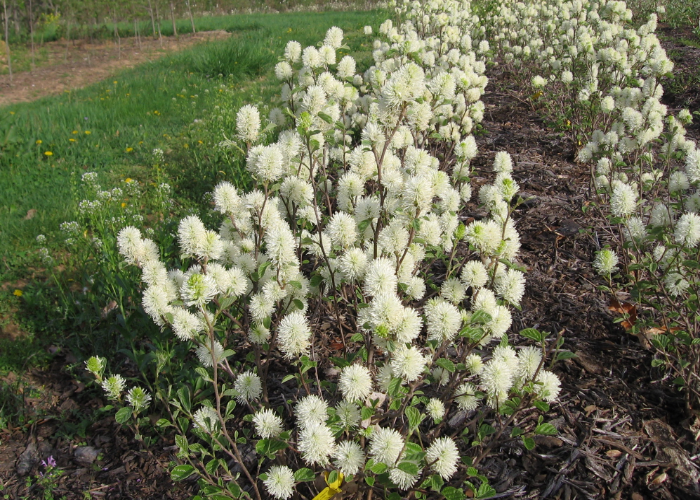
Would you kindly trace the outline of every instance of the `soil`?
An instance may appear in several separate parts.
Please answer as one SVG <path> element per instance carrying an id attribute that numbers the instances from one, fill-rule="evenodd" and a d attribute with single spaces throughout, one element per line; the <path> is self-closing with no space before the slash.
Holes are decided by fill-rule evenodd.
<path id="1" fill-rule="evenodd" d="M 520 99 L 504 75 L 494 74 L 485 97 L 486 111 L 483 126 L 486 132 L 478 138 L 480 154 L 475 165 L 478 174 L 488 178 L 495 151 L 507 150 L 514 159 L 514 175 L 527 202 L 519 208 L 515 217 L 522 240 L 521 261 L 527 268 L 527 288 L 521 311 L 514 315 L 513 332 L 531 326 L 564 337 L 564 347 L 578 356 L 555 365 L 563 384 L 562 396 L 547 418 L 560 430 L 558 436 L 538 436 L 536 449 L 527 453 L 517 441 L 506 441 L 479 466 L 502 498 L 613 499 L 700 499 L 698 463 L 700 422 L 685 417 L 683 400 L 660 371 L 650 369 L 652 354 L 645 344 L 614 321 L 616 315 L 609 309 L 609 297 L 596 288 L 603 284 L 591 267 L 595 251 L 606 241 L 606 233 L 592 211 L 583 211 L 589 200 L 589 169 L 575 162 L 575 145 L 547 127 L 525 101 Z M 97 421 L 75 437 L 57 434 L 59 417 L 79 425 L 79 416 L 99 408 L 105 401 L 85 396 L 83 389 L 65 370 L 71 360 L 57 355 L 50 370 L 34 374 L 35 380 L 55 400 L 44 402 L 55 416 L 0 435 L 0 482 L 12 498 L 39 498 L 39 489 L 26 490 L 24 479 L 15 473 L 22 453 L 44 459 L 52 454 L 65 474 L 57 480 L 54 496 L 78 499 L 87 491 L 94 498 L 123 499 L 161 498 L 184 499 L 192 496 L 195 485 L 186 482 L 173 485 L 166 470 L 176 451 L 170 438 L 163 438 L 150 447 L 141 446 L 109 416 Z M 98 459 L 89 466 L 78 464 L 74 451 L 79 444 L 100 449 Z M 682 71 L 700 72 L 700 50 L 685 48 Z M 697 102 L 697 89 L 689 89 L 687 94 L 668 96 L 665 103 L 674 111 L 678 102 Z M 673 44 L 673 32 L 663 26 L 666 47 Z M 700 133 L 696 125 L 688 130 L 688 137 L 698 141 Z M 330 331 L 329 352 L 318 353 L 323 359 L 338 342 Z M 38 463 L 34 463 L 30 473 L 36 475 Z"/>
<path id="2" fill-rule="evenodd" d="M 113 42 L 72 42 L 60 41 L 43 44 L 49 55 L 46 64 L 30 72 L 15 73 L 11 82 L 9 75 L 0 75 L 0 106 L 21 102 L 31 101 L 47 96 L 71 91 L 103 80 L 124 69 L 157 59 L 169 53 L 185 49 L 197 44 L 215 40 L 228 38 L 231 34 L 222 30 L 217 30 L 157 39 L 149 37 L 133 38 L 122 38 L 119 45 Z"/>

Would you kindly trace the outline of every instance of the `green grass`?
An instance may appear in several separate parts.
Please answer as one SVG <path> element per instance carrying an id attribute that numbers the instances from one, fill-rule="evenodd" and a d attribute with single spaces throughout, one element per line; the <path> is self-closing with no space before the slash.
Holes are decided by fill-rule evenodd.
<path id="1" fill-rule="evenodd" d="M 78 92 L 0 108 L 0 193 L 0 253 L 5 260 L 15 261 L 32 246 L 36 234 L 54 232 L 60 222 L 72 219 L 80 175 L 86 171 L 97 171 L 114 179 L 130 176 L 148 176 L 147 165 L 153 148 L 173 149 L 186 144 L 178 139 L 190 133 L 189 127 L 196 118 L 203 118 L 216 102 L 215 95 L 224 84 L 227 88 L 228 106 L 238 107 L 246 102 L 268 102 L 278 90 L 271 72 L 287 41 L 294 38 L 304 44 L 317 43 L 331 25 L 337 25 L 348 31 L 349 39 L 366 24 L 378 24 L 386 15 L 380 12 L 332 12 L 320 14 L 299 13 L 280 15 L 258 15 L 236 16 L 235 25 L 227 18 L 206 18 L 213 26 L 219 23 L 239 32 L 235 37 L 185 51 L 122 73 L 113 78 Z M 25 220 L 29 210 L 36 210 L 35 217 Z M 217 140 L 223 137 L 205 138 L 202 142 Z"/>

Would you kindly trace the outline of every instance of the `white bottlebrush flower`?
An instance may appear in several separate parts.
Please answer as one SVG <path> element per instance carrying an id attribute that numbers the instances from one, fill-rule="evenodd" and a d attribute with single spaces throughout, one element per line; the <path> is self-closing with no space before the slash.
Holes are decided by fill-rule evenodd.
<path id="1" fill-rule="evenodd" d="M 497 274 L 495 282 L 495 290 L 498 295 L 512 304 L 518 306 L 524 294 L 525 288 L 525 278 L 523 272 L 513 269 L 508 269 L 504 274 Z"/>
<path id="2" fill-rule="evenodd" d="M 671 296 L 677 297 L 684 294 L 690 285 L 688 281 L 684 279 L 682 275 L 676 272 L 671 272 L 666 275 L 664 279 L 664 283 L 666 288 Z"/>
<path id="3" fill-rule="evenodd" d="M 120 230 L 117 237 L 117 245 L 120 253 L 125 259 L 128 264 L 138 265 L 140 262 L 140 257 L 142 254 L 142 239 L 140 231 L 136 228 L 132 226 L 128 226 Z"/>
<path id="4" fill-rule="evenodd" d="M 244 141 L 252 143 L 258 140 L 261 126 L 260 117 L 258 110 L 255 106 L 249 105 L 245 105 L 237 112 L 236 124 L 238 137 Z"/>
<path id="5" fill-rule="evenodd" d="M 313 422 L 301 429 L 297 446 L 302 455 L 304 461 L 311 465 L 318 464 L 322 466 L 328 465 L 329 457 L 335 450 L 335 443 L 332 431 L 328 426 L 323 423 Z"/>
<path id="6" fill-rule="evenodd" d="M 457 278 L 449 278 L 442 284 L 440 292 L 440 296 L 444 299 L 454 304 L 459 304 L 466 296 L 466 288 Z"/>
<path id="7" fill-rule="evenodd" d="M 357 238 L 357 226 L 354 218 L 350 215 L 344 212 L 336 212 L 328 223 L 327 230 L 334 244 L 343 248 L 349 248 L 354 244 Z"/>
<path id="8" fill-rule="evenodd" d="M 460 410 L 471 411 L 478 407 L 479 402 L 476 396 L 476 389 L 474 385 L 468 382 L 462 384 L 456 388 L 454 393 L 455 397 L 455 402 L 458 406 Z"/>
<path id="9" fill-rule="evenodd" d="M 404 491 L 410 489 L 418 480 L 420 476 L 420 469 L 418 474 L 412 474 L 398 468 L 392 468 L 389 472 L 389 477 L 391 480 L 399 489 Z"/>
<path id="10" fill-rule="evenodd" d="M 168 291 L 165 287 L 157 286 L 149 286 L 144 292 L 142 300 L 142 306 L 144 310 L 153 320 L 157 325 L 162 326 L 165 324 L 164 318 L 168 312 L 172 312 L 172 308 L 169 304 L 168 295 Z"/>
<path id="11" fill-rule="evenodd" d="M 450 437 L 442 437 L 435 440 L 426 451 L 426 462 L 430 464 L 431 469 L 442 477 L 447 482 L 457 470 L 457 464 L 460 457 L 459 452 L 455 443 Z"/>
<path id="12" fill-rule="evenodd" d="M 394 465 L 402 452 L 404 447 L 404 439 L 396 429 L 376 427 L 370 436 L 369 454 L 376 462 L 380 462 L 389 465 Z"/>
<path id="13" fill-rule="evenodd" d="M 393 356 L 391 362 L 392 371 L 396 376 L 401 378 L 408 382 L 412 382 L 420 377 L 427 362 L 425 358 L 415 346 L 409 347 L 400 347 L 393 352 Z"/>
<path id="14" fill-rule="evenodd" d="M 368 369 L 360 364 L 353 364 L 342 369 L 338 384 L 339 389 L 345 398 L 350 401 L 363 401 L 368 397 L 372 390 L 372 379 Z"/>
<path id="15" fill-rule="evenodd" d="M 290 41 L 286 44 L 284 55 L 285 59 L 291 63 L 294 63 L 298 62 L 302 52 L 302 48 L 299 42 L 295 41 Z"/>
<path id="16" fill-rule="evenodd" d="M 298 425 L 304 427 L 314 423 L 323 423 L 327 418 L 328 404 L 322 399 L 315 395 L 308 395 L 300 400 L 296 405 L 295 409 Z"/>
<path id="17" fill-rule="evenodd" d="M 206 326 L 200 318 L 183 308 L 175 307 L 172 311 L 173 317 L 172 328 L 175 335 L 182 341 L 186 341 L 194 339 L 199 333 L 204 333 Z"/>
<path id="18" fill-rule="evenodd" d="M 255 427 L 256 433 L 264 439 L 278 436 L 284 430 L 282 419 L 278 416 L 270 409 L 263 409 L 254 414 L 253 423 Z"/>
<path id="19" fill-rule="evenodd" d="M 278 328 L 278 335 L 277 340 L 280 351 L 284 354 L 287 359 L 291 359 L 305 353 L 310 346 L 312 334 L 305 316 L 303 312 L 299 311 L 294 311 L 283 318 Z"/>
<path id="20" fill-rule="evenodd" d="M 323 44 L 335 48 L 333 49 L 338 49 L 342 46 L 343 42 L 343 37 L 344 35 L 343 30 L 333 25 L 326 33 Z"/>
<path id="21" fill-rule="evenodd" d="M 254 324 L 250 329 L 248 333 L 248 338 L 252 343 L 260 345 L 265 343 L 269 339 L 271 335 L 269 330 L 262 324 Z"/>
<path id="22" fill-rule="evenodd" d="M 247 371 L 238 375 L 234 385 L 234 389 L 237 394 L 236 398 L 240 404 L 246 403 L 258 399 L 262 392 L 262 386 L 260 377 L 251 371 Z"/>
<path id="23" fill-rule="evenodd" d="M 192 256 L 197 254 L 206 236 L 206 229 L 204 225 L 198 217 L 194 215 L 185 218 L 180 221 L 178 229 L 178 240 L 183 256 Z"/>
<path id="24" fill-rule="evenodd" d="M 485 221 L 475 221 L 469 224 L 466 231 L 466 240 L 480 252 L 486 255 L 490 255 L 495 253 L 501 243 L 502 230 L 498 223 L 492 220 Z"/>
<path id="25" fill-rule="evenodd" d="M 294 493 L 295 480 L 293 471 L 287 466 L 279 466 L 275 465 L 270 468 L 267 473 L 267 478 L 263 482 L 271 496 L 277 499 L 289 499 Z"/>
<path id="26" fill-rule="evenodd" d="M 485 391 L 491 399 L 494 399 L 501 403 L 503 398 L 507 397 L 508 392 L 513 385 L 514 371 L 510 364 L 504 360 L 497 360 L 493 359 L 485 365 L 483 370 L 480 375 L 480 379 Z"/>
<path id="27" fill-rule="evenodd" d="M 689 180 L 686 174 L 680 171 L 676 171 L 671 174 L 669 178 L 669 192 L 676 193 L 685 191 L 690 188 Z"/>
<path id="28" fill-rule="evenodd" d="M 466 286 L 474 288 L 481 288 L 488 282 L 488 273 L 483 263 L 478 260 L 473 260 L 464 264 L 460 277 Z"/>
<path id="29" fill-rule="evenodd" d="M 236 188 L 230 183 L 226 181 L 223 181 L 216 186 L 214 190 L 213 195 L 216 210 L 227 215 L 231 215 L 237 212 L 241 208 L 242 202 Z"/>
<path id="30" fill-rule="evenodd" d="M 602 99 L 600 104 L 601 106 L 601 110 L 605 113 L 609 113 L 613 111 L 615 106 L 615 102 L 613 97 L 611 96 L 606 96 L 606 97 Z"/>
<path id="31" fill-rule="evenodd" d="M 364 466 L 365 460 L 365 455 L 361 448 L 357 443 L 350 441 L 342 441 L 336 448 L 334 455 L 334 464 L 345 476 L 355 474 Z"/>
<path id="32" fill-rule="evenodd" d="M 117 400 L 121 398 L 121 395 L 125 388 L 126 382 L 122 376 L 117 374 L 109 377 L 104 380 L 101 385 L 106 394 L 109 399 Z"/>
<path id="33" fill-rule="evenodd" d="M 345 79 L 351 78 L 355 75 L 356 67 L 356 63 L 354 59 L 350 56 L 346 54 L 340 61 L 337 68 L 337 73 L 340 78 Z"/>
<path id="34" fill-rule="evenodd" d="M 345 277 L 350 281 L 357 281 L 363 277 L 367 263 L 367 254 L 359 248 L 351 248 L 341 255 L 338 261 L 339 268 Z"/>
<path id="35" fill-rule="evenodd" d="M 220 426 L 220 421 L 218 415 L 214 409 L 208 406 L 202 406 L 194 413 L 193 418 L 196 428 L 202 431 L 214 434 L 217 433 Z"/>
<path id="36" fill-rule="evenodd" d="M 373 29 L 371 26 L 366 25 L 363 29 L 365 35 L 372 35 L 373 31 Z"/>
<path id="37" fill-rule="evenodd" d="M 353 402 L 345 400 L 341 400 L 338 404 L 335 409 L 338 417 L 342 426 L 347 429 L 357 426 L 360 422 L 361 414 L 357 405 Z"/>
<path id="38" fill-rule="evenodd" d="M 461 314 L 456 306 L 444 300 L 438 299 L 432 299 L 425 304 L 424 311 L 426 317 L 428 336 L 429 340 L 437 340 L 441 342 L 447 340 L 452 340 L 461 327 L 462 319 Z"/>
<path id="39" fill-rule="evenodd" d="M 558 397 L 560 390 L 560 381 L 556 374 L 546 370 L 542 370 L 537 377 L 535 387 L 535 392 L 537 396 L 542 398 L 545 402 L 554 402 Z"/>
<path id="40" fill-rule="evenodd" d="M 131 388 L 127 393 L 126 400 L 133 409 L 135 413 L 137 413 L 143 410 L 147 409 L 150 404 L 151 399 L 151 395 L 146 391 L 140 387 L 136 386 Z"/>
<path id="41" fill-rule="evenodd" d="M 205 345 L 203 344 L 196 349 L 196 354 L 201 364 L 206 368 L 213 367 L 214 362 L 219 363 L 223 358 L 224 348 L 216 339 L 211 345 L 209 340 L 207 340 Z"/>
<path id="42" fill-rule="evenodd" d="M 435 423 L 441 422 L 445 415 L 446 411 L 444 403 L 439 399 L 435 398 L 431 398 L 425 406 L 426 412 Z"/>
<path id="43" fill-rule="evenodd" d="M 700 216 L 694 213 L 686 213 L 681 216 L 676 225 L 674 236 L 676 243 L 683 245 L 689 248 L 693 248 L 697 246 L 700 241 Z"/>
<path id="44" fill-rule="evenodd" d="M 379 258 L 372 261 L 367 265 L 364 278 L 364 287 L 366 295 L 375 296 L 382 294 L 395 294 L 398 281 L 395 271 L 395 266 L 392 261 L 386 258 Z"/>
<path id="45" fill-rule="evenodd" d="M 510 154 L 504 151 L 500 151 L 496 153 L 493 165 L 493 170 L 497 173 L 508 173 L 512 172 L 513 167 L 512 160 Z"/>
<path id="46" fill-rule="evenodd" d="M 537 75 L 532 78 L 531 83 L 534 88 L 541 88 L 545 86 L 547 82 L 548 81 L 544 78 L 538 75 Z"/>
<path id="47" fill-rule="evenodd" d="M 636 208 L 637 200 L 637 194 L 631 186 L 625 183 L 620 182 L 615 185 L 610 200 L 611 213 L 618 217 L 625 217 L 631 215 Z"/>
<path id="48" fill-rule="evenodd" d="M 484 364 L 482 358 L 479 354 L 474 353 L 466 357 L 465 362 L 466 368 L 470 374 L 475 375 L 480 374 L 483 369 Z"/>
<path id="49" fill-rule="evenodd" d="M 518 353 L 518 364 L 516 372 L 516 376 L 522 383 L 532 378 L 540 364 L 542 359 L 542 353 L 541 349 L 533 346 L 528 346 L 521 349 Z"/>
<path id="50" fill-rule="evenodd" d="M 618 257 L 615 251 L 610 249 L 604 249 L 595 253 L 596 255 L 593 265 L 594 269 L 602 276 L 608 276 L 618 270 L 617 265 L 619 261 Z"/>
<path id="51" fill-rule="evenodd" d="M 187 306 L 203 306 L 212 300 L 217 294 L 218 290 L 215 281 L 209 276 L 196 272 L 189 275 L 180 288 L 180 295 Z"/>
<path id="52" fill-rule="evenodd" d="M 247 170 L 263 182 L 273 182 L 279 179 L 284 173 L 284 156 L 281 147 L 275 144 L 265 146 L 259 145 L 254 147 L 249 151 L 246 163 Z"/>

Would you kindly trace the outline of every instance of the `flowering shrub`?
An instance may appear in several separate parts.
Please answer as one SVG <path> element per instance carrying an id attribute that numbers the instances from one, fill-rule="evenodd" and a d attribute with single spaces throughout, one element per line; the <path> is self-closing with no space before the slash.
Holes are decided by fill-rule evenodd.
<path id="1" fill-rule="evenodd" d="M 364 499 L 374 491 L 396 499 L 410 494 L 423 499 L 431 489 L 449 498 L 465 498 L 465 486 L 477 498 L 495 493 L 476 467 L 503 435 L 521 438 L 526 449 L 534 448 L 533 435 L 557 433 L 542 417 L 525 430 L 512 425 L 519 411 L 548 411 L 560 392 L 560 382 L 546 362 L 571 356 L 560 349 L 562 342 L 532 328 L 520 332 L 536 344 L 517 350 L 510 345 L 511 307 L 519 307 L 526 279 L 516 260 L 521 242 L 512 215 L 518 200 L 510 155 L 499 151 L 493 163 L 494 181 L 479 188 L 478 200 L 489 212 L 485 219 L 462 221 L 462 207 L 472 198 L 471 161 L 478 153 L 472 130 L 482 119 L 485 63 L 473 50 L 469 33 L 475 20 L 466 0 L 407 4 L 398 9 L 404 23 L 399 27 L 386 20 L 374 45 L 374 65 L 360 75 L 351 55 L 338 60 L 335 52 L 343 46 L 343 31 L 332 27 L 318 48 L 290 42 L 274 71 L 282 83 L 281 104 L 270 113 L 269 121 L 277 127 L 277 141 L 261 143 L 265 123 L 254 106 L 243 106 L 237 113 L 235 140 L 256 186 L 244 194 L 225 181 L 215 187 L 211 198 L 222 222 L 215 231 L 194 214 L 181 220 L 177 232 L 182 268 L 161 260 L 155 243 L 133 226 L 120 230 L 117 243 L 126 262 L 141 268 L 143 309 L 159 327 L 172 332 L 174 343 L 197 355 L 196 376 L 176 384 L 152 382 L 152 394 L 138 387 L 129 388 L 121 375 L 106 375 L 104 359 L 92 357 L 86 365 L 119 406 L 118 421 L 139 424 L 153 397 L 166 405 L 170 417 L 159 424 L 176 430 L 181 463 L 172 470 L 174 480 L 199 474 L 205 495 L 290 498 L 296 489 L 314 494 L 319 485 L 301 485 L 323 476 L 329 497 L 345 486 Z M 329 333 L 340 340 L 331 348 L 325 342 Z M 158 360 L 173 352 L 156 352 Z"/>
<path id="2" fill-rule="evenodd" d="M 645 311 L 638 322 L 628 321 L 631 332 L 640 335 L 657 350 L 653 366 L 664 366 L 674 375 L 674 383 L 684 388 L 689 408 L 696 408 L 700 400 L 700 356 L 697 323 L 699 268 L 697 247 L 700 240 L 700 196 L 696 192 L 700 174 L 700 152 L 694 142 L 685 138 L 685 127 L 693 119 L 686 109 L 672 116 L 660 101 L 664 91 L 658 79 L 673 69 L 655 34 L 657 17 L 654 13 L 637 29 L 630 27 L 633 12 L 621 1 L 553 1 L 535 5 L 507 2 L 489 20 L 487 33 L 493 33 L 502 61 L 518 70 L 527 84 L 547 90 L 533 95 L 541 101 L 543 111 L 571 129 L 572 135 L 579 145 L 578 160 L 590 165 L 598 208 L 613 226 L 612 246 L 624 250 L 621 259 L 612 248 L 600 250 L 592 266 L 613 285 L 613 277 Z M 554 116 L 556 108 L 568 110 L 562 115 Z"/>

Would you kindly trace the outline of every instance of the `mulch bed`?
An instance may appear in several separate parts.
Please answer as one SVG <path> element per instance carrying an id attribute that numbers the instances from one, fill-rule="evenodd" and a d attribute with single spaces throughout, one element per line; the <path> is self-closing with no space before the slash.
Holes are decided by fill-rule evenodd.
<path id="1" fill-rule="evenodd" d="M 506 442 L 479 466 L 502 498 L 700 499 L 698 457 L 699 422 L 685 418 L 683 399 L 659 371 L 651 370 L 652 352 L 614 321 L 606 296 L 596 288 L 603 283 L 590 266 L 595 252 L 607 239 L 595 214 L 581 210 L 589 199 L 590 169 L 574 162 L 574 146 L 546 126 L 527 104 L 513 96 L 506 80 L 490 74 L 492 81 L 484 98 L 486 113 L 482 124 L 487 133 L 478 137 L 480 155 L 475 162 L 476 177 L 490 178 L 493 156 L 497 151 L 506 150 L 514 157 L 514 175 L 528 201 L 514 215 L 522 240 L 521 261 L 527 268 L 527 289 L 521 312 L 515 312 L 513 331 L 532 326 L 555 335 L 561 332 L 567 349 L 577 354 L 576 358 L 558 363 L 555 368 L 564 383 L 561 398 L 548 417 L 560 432 L 554 437 L 538 436 L 536 449 L 526 453 L 518 441 Z M 116 499 L 191 498 L 197 488 L 191 483 L 173 485 L 168 473 L 168 462 L 174 459 L 174 443 L 165 438 L 143 450 L 128 431 L 120 429 L 111 417 L 106 417 L 68 439 L 57 434 L 58 421 L 48 419 L 29 428 L 0 434 L 0 482 L 9 498 L 41 498 L 39 489 L 27 489 L 24 478 L 16 475 L 20 454 L 35 451 L 35 458 L 55 457 L 64 474 L 57 482 L 54 498 L 95 498 Z M 63 371 L 63 361 L 58 357 L 51 370 L 43 374 L 46 392 L 56 395 L 51 412 L 77 424 L 82 416 L 98 408 L 102 402 L 83 395 L 80 385 Z M 684 46 L 678 71 L 700 72 L 700 50 Z M 665 104 L 672 110 L 698 102 L 698 89 L 689 89 L 684 95 L 667 95 Z M 98 459 L 88 466 L 76 463 L 75 448 L 89 445 L 100 451 Z M 677 48 L 677 38 L 686 35 L 661 27 L 666 48 Z M 697 141 L 700 131 L 695 124 L 687 135 Z M 36 477 L 37 465 L 29 473 Z"/>

